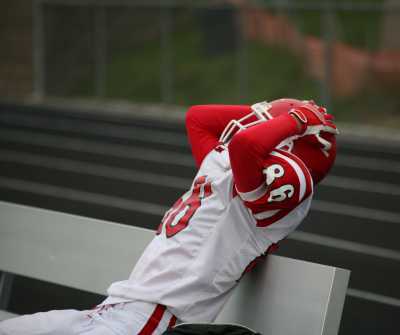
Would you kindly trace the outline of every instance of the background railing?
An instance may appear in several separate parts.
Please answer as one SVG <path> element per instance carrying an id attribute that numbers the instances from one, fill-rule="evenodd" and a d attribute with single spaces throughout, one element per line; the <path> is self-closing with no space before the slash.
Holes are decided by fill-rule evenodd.
<path id="1" fill-rule="evenodd" d="M 36 96 L 79 96 L 121 99 L 137 102 L 159 102 L 185 105 L 204 102 L 227 103 L 241 103 L 286 96 L 305 98 L 312 97 L 335 109 L 338 119 L 345 121 L 363 120 L 391 126 L 398 113 L 400 99 L 394 88 L 400 81 L 400 48 L 397 35 L 400 31 L 400 5 L 394 0 L 358 1 L 203 1 L 143 1 L 35 0 L 34 5 L 34 39 L 33 44 L 34 66 L 34 92 Z"/>

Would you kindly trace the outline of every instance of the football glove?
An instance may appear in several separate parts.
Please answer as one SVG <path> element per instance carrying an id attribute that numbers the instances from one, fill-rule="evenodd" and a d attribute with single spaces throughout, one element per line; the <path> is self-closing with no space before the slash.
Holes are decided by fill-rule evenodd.
<path id="1" fill-rule="evenodd" d="M 319 135 L 321 131 L 330 133 L 334 134 L 338 134 L 338 130 L 336 126 L 333 122 L 333 116 L 327 113 L 325 108 L 317 106 L 311 102 L 295 108 L 292 108 L 288 113 L 292 115 L 298 119 L 302 127 L 300 131 L 300 136 L 311 135 Z"/>

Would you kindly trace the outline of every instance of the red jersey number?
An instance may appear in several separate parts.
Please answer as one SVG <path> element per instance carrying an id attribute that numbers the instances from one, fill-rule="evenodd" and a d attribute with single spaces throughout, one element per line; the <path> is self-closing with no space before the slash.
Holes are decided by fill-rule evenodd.
<path id="1" fill-rule="evenodd" d="M 201 205 L 202 200 L 208 197 L 212 194 L 211 183 L 206 181 L 206 176 L 201 176 L 196 179 L 193 186 L 192 193 L 184 202 L 182 198 L 177 200 L 171 209 L 166 212 L 158 229 L 157 234 L 160 234 L 163 226 L 165 225 L 166 235 L 168 239 L 184 229 L 188 226 L 190 220 Z"/>

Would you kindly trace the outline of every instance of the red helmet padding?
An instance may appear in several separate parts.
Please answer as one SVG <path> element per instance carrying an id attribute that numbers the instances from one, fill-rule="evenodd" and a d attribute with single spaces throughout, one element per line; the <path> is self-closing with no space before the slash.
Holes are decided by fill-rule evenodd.
<path id="1" fill-rule="evenodd" d="M 320 144 L 315 139 L 315 135 L 308 135 L 296 140 L 292 149 L 292 153 L 299 157 L 305 164 L 308 168 L 315 184 L 317 184 L 325 177 L 332 167 L 334 163 L 336 156 L 336 139 L 333 134 L 325 133 L 321 133 L 320 137 L 321 136 L 329 141 L 333 145 L 328 152 L 329 154 L 327 157 L 320 148 Z"/>

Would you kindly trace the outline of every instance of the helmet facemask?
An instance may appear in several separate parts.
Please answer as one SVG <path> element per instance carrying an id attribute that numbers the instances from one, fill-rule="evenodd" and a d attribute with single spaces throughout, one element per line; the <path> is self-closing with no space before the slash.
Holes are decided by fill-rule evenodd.
<path id="1" fill-rule="evenodd" d="M 314 183 L 318 183 L 326 174 L 332 166 L 336 156 L 336 143 L 334 135 L 338 134 L 338 130 L 322 125 L 308 126 L 306 132 L 300 135 L 295 135 L 288 138 L 281 142 L 276 148 L 296 154 L 301 159 L 302 159 L 309 169 L 313 177 Z M 219 141 L 223 144 L 229 143 L 235 133 L 272 119 L 289 111 L 294 108 L 303 107 L 310 109 L 315 113 L 323 115 L 326 113 L 326 109 L 317 105 L 312 100 L 308 101 L 303 101 L 295 99 L 280 99 L 270 102 L 261 102 L 251 106 L 251 112 L 239 120 L 232 120 L 225 128 L 220 137 Z"/>
<path id="2" fill-rule="evenodd" d="M 272 119 L 273 117 L 269 112 L 272 106 L 272 105 L 265 101 L 251 106 L 252 111 L 248 114 L 242 118 L 238 120 L 231 120 L 225 128 L 220 137 L 219 140 L 220 143 L 225 144 L 229 142 L 234 134 L 248 128 L 261 123 Z"/>

